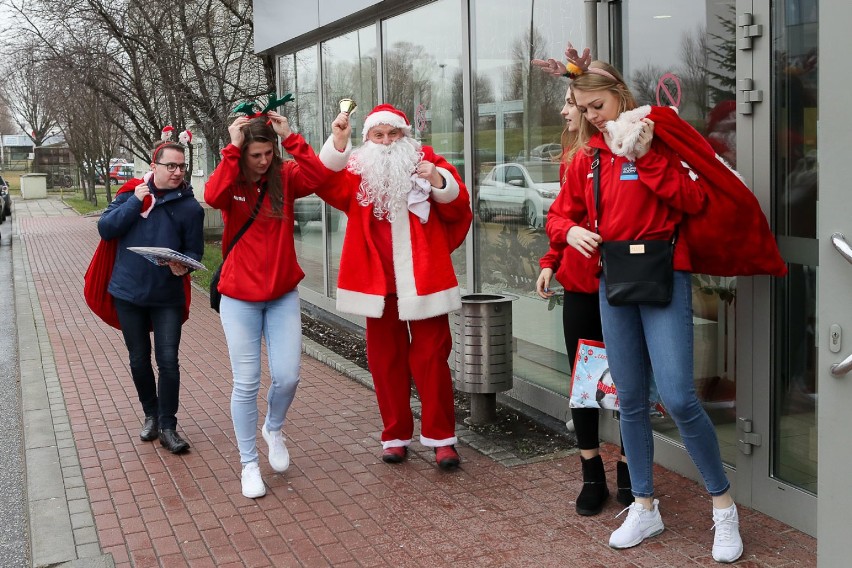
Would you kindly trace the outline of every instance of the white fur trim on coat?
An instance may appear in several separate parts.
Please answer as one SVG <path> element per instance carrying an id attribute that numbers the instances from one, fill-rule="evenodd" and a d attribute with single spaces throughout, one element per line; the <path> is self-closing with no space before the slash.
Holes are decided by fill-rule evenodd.
<path id="1" fill-rule="evenodd" d="M 449 203 L 455 200 L 458 196 L 460 192 L 460 188 L 457 182 L 450 172 L 444 168 L 436 167 L 437 170 L 446 182 L 446 185 L 443 189 L 441 188 L 432 187 L 432 198 L 438 203 Z"/>
<path id="2" fill-rule="evenodd" d="M 460 291 L 457 286 L 427 295 L 418 295 L 415 280 L 413 254 L 410 231 L 410 216 L 406 214 L 399 214 L 391 224 L 394 268 L 398 301 L 399 319 L 405 321 L 426 319 L 461 309 Z"/>
<path id="3" fill-rule="evenodd" d="M 362 138 L 366 141 L 370 129 L 375 126 L 385 124 L 402 130 L 406 136 L 411 136 L 411 125 L 405 123 L 404 119 L 395 113 L 388 111 L 379 111 L 371 114 L 366 117 L 363 126 L 363 134 Z"/>
<path id="4" fill-rule="evenodd" d="M 608 144 L 612 152 L 616 155 L 625 157 L 630 160 L 634 160 L 636 155 L 635 148 L 642 130 L 643 124 L 640 120 L 647 116 L 651 110 L 649 104 L 641 107 L 621 113 L 615 121 L 608 121 L 605 126 L 610 138 Z"/>
<path id="5" fill-rule="evenodd" d="M 347 145 L 343 152 L 337 150 L 333 142 L 333 136 L 329 136 L 321 149 L 319 156 L 320 161 L 330 170 L 336 172 L 342 171 L 345 167 L 348 161 L 352 149 L 351 140 L 347 140 Z"/>
<path id="6" fill-rule="evenodd" d="M 336 306 L 337 310 L 361 316 L 375 318 L 380 318 L 383 313 L 385 300 L 383 295 L 370 294 L 338 288 L 337 293 Z"/>

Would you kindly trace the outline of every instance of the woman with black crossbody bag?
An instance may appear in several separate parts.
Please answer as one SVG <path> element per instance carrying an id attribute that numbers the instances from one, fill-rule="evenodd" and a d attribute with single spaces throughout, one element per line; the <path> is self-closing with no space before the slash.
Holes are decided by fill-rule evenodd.
<path id="1" fill-rule="evenodd" d="M 566 184 L 549 212 L 546 229 L 552 242 L 560 239 L 589 258 L 601 253 L 600 301 L 602 328 L 611 373 L 619 394 L 621 429 L 635 500 L 625 511 L 629 512 L 622 526 L 611 534 L 609 545 L 614 548 L 629 548 L 665 530 L 653 487 L 653 434 L 648 409 L 652 371 L 663 405 L 678 427 L 687 449 L 696 465 L 713 500 L 714 560 L 733 563 L 742 553 L 738 516 L 723 466 L 714 427 L 698 399 L 693 382 L 693 341 L 689 245 L 678 237 L 678 226 L 686 216 L 701 212 L 707 198 L 700 183 L 667 145 L 654 142 L 653 121 L 642 119 L 630 157 L 618 154 L 610 148 L 606 124 L 638 106 L 619 72 L 600 60 L 591 64 L 606 73 L 579 72 L 571 85 L 575 101 L 583 116 L 579 137 L 586 150 L 577 153 L 566 174 Z M 578 224 L 587 214 L 592 221 L 591 231 Z M 588 59 L 576 62 L 588 69 Z"/>

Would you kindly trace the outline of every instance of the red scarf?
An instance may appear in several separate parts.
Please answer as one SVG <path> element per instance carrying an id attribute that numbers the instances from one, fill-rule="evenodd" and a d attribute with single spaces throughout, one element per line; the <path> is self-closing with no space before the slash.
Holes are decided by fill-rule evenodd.
<path id="1" fill-rule="evenodd" d="M 108 286 L 110 282 L 117 252 L 118 239 L 106 240 L 102 239 L 95 251 L 84 277 L 84 296 L 87 304 L 94 313 L 107 324 L 117 329 L 121 329 L 114 303 L 113 297 L 108 291 Z M 183 323 L 188 319 L 191 300 L 191 281 L 188 273 L 184 277 L 185 310 L 184 308 Z M 131 180 L 119 189 L 116 195 L 135 190 L 137 180 Z M 151 206 L 143 201 L 143 211 L 147 209 L 146 205 Z M 145 197 L 146 201 L 152 199 L 149 195 Z"/>

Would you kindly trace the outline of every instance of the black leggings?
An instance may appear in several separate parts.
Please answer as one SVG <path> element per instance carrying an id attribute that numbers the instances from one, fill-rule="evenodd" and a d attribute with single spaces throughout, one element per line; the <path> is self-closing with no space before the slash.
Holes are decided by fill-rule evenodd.
<path id="1" fill-rule="evenodd" d="M 599 293 L 590 293 L 570 292 L 566 291 L 564 295 L 563 310 L 563 326 L 566 349 L 572 364 L 575 356 L 579 340 L 584 339 L 603 341 L 600 314 Z M 593 450 L 599 448 L 599 408 L 571 408 L 571 414 L 574 425 L 578 446 L 582 450 Z"/>

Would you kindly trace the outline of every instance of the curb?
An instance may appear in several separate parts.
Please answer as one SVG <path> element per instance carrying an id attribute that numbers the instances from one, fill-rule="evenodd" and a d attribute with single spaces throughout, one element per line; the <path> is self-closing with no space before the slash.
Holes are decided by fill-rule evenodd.
<path id="1" fill-rule="evenodd" d="M 111 555 L 102 553 L 87 492 L 43 315 L 29 266 L 26 246 L 19 233 L 16 214 L 12 232 L 14 297 L 17 328 L 24 444 L 29 531 L 32 566 L 93 566 L 111 568 L 115 564 Z"/>

